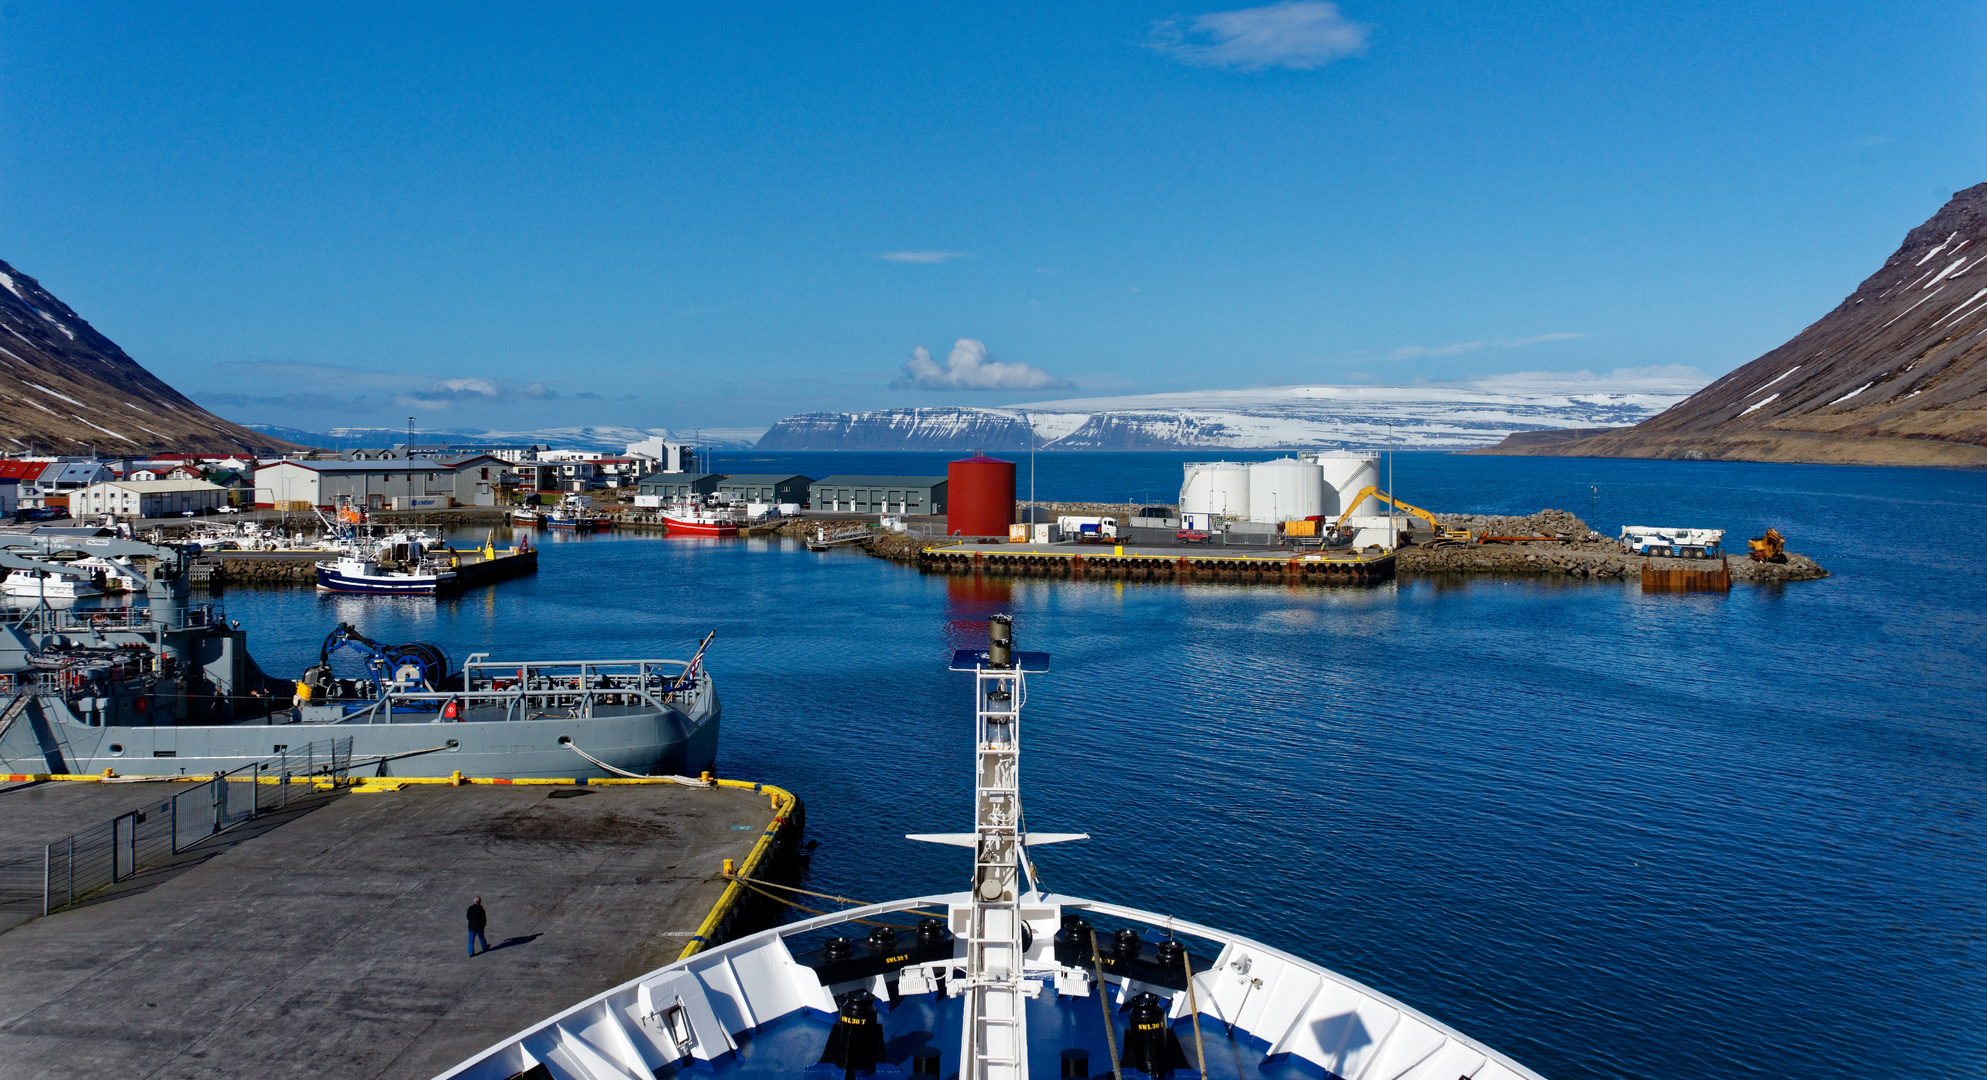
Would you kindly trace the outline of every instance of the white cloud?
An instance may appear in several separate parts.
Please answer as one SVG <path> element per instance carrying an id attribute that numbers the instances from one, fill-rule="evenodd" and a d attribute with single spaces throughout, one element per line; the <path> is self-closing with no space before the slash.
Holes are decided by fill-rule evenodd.
<path id="1" fill-rule="evenodd" d="M 558 393 L 539 382 L 505 388 L 490 380 L 476 377 L 439 379 L 430 389 L 405 392 L 395 397 L 394 401 L 401 406 L 434 409 L 445 409 L 460 403 L 484 404 L 511 401 L 539 401 L 557 398 Z"/>
<path id="2" fill-rule="evenodd" d="M 1394 349 L 1388 353 L 1388 358 L 1397 360 L 1410 359 L 1428 356 L 1449 356 L 1482 348 L 1485 343 L 1480 341 L 1447 344 L 1435 347 L 1409 346 Z"/>
<path id="3" fill-rule="evenodd" d="M 1694 393 L 1710 381 L 1699 368 L 1675 364 L 1634 368 L 1619 368 L 1600 375 L 1584 370 L 1573 372 L 1531 371 L 1489 376 L 1467 382 L 1463 385 L 1495 392 L 1552 392 L 1573 394 L 1601 392 L 1670 394 L 1680 396 Z"/>
<path id="4" fill-rule="evenodd" d="M 1477 350 L 1485 347 L 1514 348 L 1545 342 L 1582 338 L 1589 335 L 1582 333 L 1560 332 L 1532 336 L 1520 339 L 1490 342 L 1480 341 L 1462 342 L 1433 347 L 1407 346 L 1391 350 L 1386 357 L 1391 360 L 1405 360 L 1426 357 L 1449 356 Z"/>
<path id="5" fill-rule="evenodd" d="M 959 390 L 1001 390 L 1074 389 L 1074 384 L 1028 364 L 997 361 L 982 342 L 971 339 L 959 339 L 942 367 L 924 346 L 915 346 L 911 358 L 903 366 L 901 375 L 890 384 L 893 389 Z"/>
<path id="6" fill-rule="evenodd" d="M 874 257 L 879 260 L 918 264 L 938 264 L 960 259 L 966 259 L 975 257 L 969 253 L 949 251 L 915 250 L 879 253 Z"/>
<path id="7" fill-rule="evenodd" d="M 1256 70 L 1279 67 L 1309 70 L 1364 50 L 1371 27 L 1346 20 L 1336 4 L 1322 0 L 1293 0 L 1268 6 L 1205 14 L 1186 19 L 1156 23 L 1146 45 L 1183 62 L 1204 66 Z"/>

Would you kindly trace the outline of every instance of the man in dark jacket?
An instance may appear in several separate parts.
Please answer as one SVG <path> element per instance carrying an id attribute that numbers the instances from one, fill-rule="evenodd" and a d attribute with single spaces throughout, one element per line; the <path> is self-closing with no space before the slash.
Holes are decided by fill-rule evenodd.
<path id="1" fill-rule="evenodd" d="M 474 898 L 466 913 L 468 930 L 468 955 L 473 956 L 477 954 L 477 947 L 480 942 L 483 951 L 490 951 L 490 946 L 485 935 L 487 923 L 487 915 L 479 896 Z"/>

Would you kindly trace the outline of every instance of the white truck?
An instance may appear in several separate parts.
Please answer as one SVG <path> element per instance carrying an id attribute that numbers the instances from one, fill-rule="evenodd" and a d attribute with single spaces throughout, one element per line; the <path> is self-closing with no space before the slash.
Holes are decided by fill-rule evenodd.
<path id="1" fill-rule="evenodd" d="M 1117 520 L 1113 517 L 1090 517 L 1064 516 L 1058 518 L 1057 524 L 1064 539 L 1072 539 L 1079 543 L 1115 543 L 1119 535 Z"/>
<path id="2" fill-rule="evenodd" d="M 1641 526 L 1623 526 L 1620 541 L 1625 551 L 1631 554 L 1710 558 L 1720 556 L 1724 530 Z"/>

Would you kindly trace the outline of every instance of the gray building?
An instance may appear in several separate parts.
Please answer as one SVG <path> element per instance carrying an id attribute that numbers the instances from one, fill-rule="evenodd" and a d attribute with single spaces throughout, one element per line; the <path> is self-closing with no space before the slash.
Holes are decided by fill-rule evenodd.
<path id="1" fill-rule="evenodd" d="M 808 500 L 811 479 L 801 475 L 739 474 L 725 477 L 717 484 L 717 493 L 730 495 L 747 502 L 804 504 Z"/>
<path id="2" fill-rule="evenodd" d="M 356 505 L 369 509 L 390 508 L 394 499 L 443 498 L 443 505 L 492 506 L 509 464 L 488 454 L 453 461 L 438 459 L 347 461 L 283 460 L 259 466 L 255 476 L 257 506 L 305 504 L 329 508 L 340 495 L 349 496 Z"/>
<path id="3" fill-rule="evenodd" d="M 813 511 L 845 512 L 877 514 L 941 515 L 947 512 L 947 478 L 943 476 L 904 476 L 836 475 L 813 482 L 810 492 L 810 507 Z"/>
<path id="4" fill-rule="evenodd" d="M 715 493 L 724 477 L 720 474 L 698 473 L 655 473 L 641 479 L 636 486 L 638 496 L 656 496 L 667 502 Z"/>

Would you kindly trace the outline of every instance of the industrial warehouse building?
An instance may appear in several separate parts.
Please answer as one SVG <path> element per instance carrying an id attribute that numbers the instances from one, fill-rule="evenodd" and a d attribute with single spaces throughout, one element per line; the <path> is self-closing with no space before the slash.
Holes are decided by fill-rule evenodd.
<path id="1" fill-rule="evenodd" d="M 112 513 L 122 518 L 170 517 L 188 513 L 210 513 L 229 502 L 227 488 L 202 480 L 185 479 L 181 480 L 113 481 L 93 484 L 69 493 L 70 517 L 79 519 Z"/>
<path id="2" fill-rule="evenodd" d="M 805 504 L 808 498 L 812 479 L 802 475 L 740 474 L 725 477 L 717 483 L 716 492 L 749 502 Z"/>
<path id="3" fill-rule="evenodd" d="M 922 515 L 938 515 L 947 513 L 948 478 L 943 476 L 888 476 L 836 475 L 812 482 L 809 505 L 813 511 Z"/>
<path id="4" fill-rule="evenodd" d="M 349 496 L 354 504 L 370 509 L 391 509 L 396 499 L 404 500 L 402 506 L 428 505 L 425 500 L 441 499 L 441 506 L 492 506 L 509 464 L 493 455 L 479 455 L 455 461 L 433 459 L 356 461 L 282 460 L 259 466 L 255 474 L 257 507 L 332 507 L 340 496 Z"/>
<path id="5" fill-rule="evenodd" d="M 639 480 L 636 487 L 638 497 L 647 497 L 662 500 L 651 505 L 659 505 L 717 492 L 719 483 L 725 478 L 718 474 L 704 473 L 655 473 Z"/>

